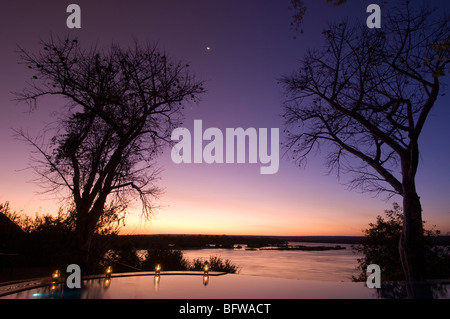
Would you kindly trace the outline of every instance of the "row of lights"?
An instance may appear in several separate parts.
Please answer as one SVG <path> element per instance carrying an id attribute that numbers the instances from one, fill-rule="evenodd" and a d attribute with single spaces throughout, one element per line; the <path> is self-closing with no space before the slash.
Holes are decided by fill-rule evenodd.
<path id="1" fill-rule="evenodd" d="M 159 288 L 160 276 L 161 269 L 161 265 L 159 264 L 157 264 L 155 268 L 154 287 L 154 288 L 156 292 Z M 210 268 L 208 264 L 206 263 L 203 268 L 203 283 L 205 286 L 208 285 L 209 281 L 209 274 Z"/>
<path id="2" fill-rule="evenodd" d="M 55 270 L 52 274 L 51 279 L 56 282 L 60 277 L 60 272 L 59 270 Z M 105 271 L 105 275 L 108 277 L 111 277 L 112 273 L 112 267 L 110 266 L 108 266 Z M 204 274 L 204 275 L 208 275 L 210 269 L 208 264 L 206 263 L 203 268 Z M 160 275 L 161 269 L 161 265 L 159 264 L 157 264 L 155 268 L 155 273 L 156 275 Z"/>
<path id="3" fill-rule="evenodd" d="M 208 263 L 205 263 L 204 268 L 203 266 L 204 275 L 208 275 L 210 269 Z M 159 265 L 158 263 L 155 268 L 155 273 L 156 275 L 160 275 L 161 267 L 160 263 Z"/>
<path id="4" fill-rule="evenodd" d="M 51 279 L 51 290 L 55 290 L 61 275 L 59 270 L 55 270 L 52 274 Z M 203 282 L 205 286 L 208 284 L 209 280 L 209 272 L 210 268 L 207 262 L 204 266 L 203 269 Z M 105 282 L 108 287 L 111 281 L 112 269 L 112 267 L 111 266 L 108 266 L 105 271 Z M 159 284 L 159 278 L 161 271 L 161 265 L 157 264 L 155 268 L 155 280 L 156 278 Z"/>
<path id="5" fill-rule="evenodd" d="M 52 274 L 51 279 L 51 286 L 50 288 L 52 292 L 56 290 L 58 281 L 59 281 L 60 277 L 60 272 L 59 270 L 55 270 Z"/>
<path id="6" fill-rule="evenodd" d="M 209 274 L 210 268 L 208 264 L 206 263 L 203 268 L 203 283 L 206 287 L 209 281 Z M 155 268 L 155 288 L 157 291 L 159 284 L 161 272 L 161 265 L 157 264 Z M 109 286 L 111 280 L 110 279 L 112 272 L 112 268 L 113 267 L 109 266 L 106 269 L 105 276 L 106 274 L 106 279 L 105 283 Z"/>

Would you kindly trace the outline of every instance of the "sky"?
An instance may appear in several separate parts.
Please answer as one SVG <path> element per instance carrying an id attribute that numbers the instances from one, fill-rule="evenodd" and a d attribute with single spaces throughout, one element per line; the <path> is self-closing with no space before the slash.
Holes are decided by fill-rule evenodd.
<path id="1" fill-rule="evenodd" d="M 279 128 L 281 143 L 284 137 L 282 115 L 283 88 L 276 82 L 278 78 L 295 70 L 307 49 L 321 47 L 321 33 L 328 23 L 346 17 L 364 22 L 367 16 L 366 6 L 377 1 L 351 1 L 340 7 L 325 4 L 326 0 L 306 1 L 307 11 L 301 35 L 296 34 L 290 27 L 292 13 L 289 0 L 265 1 L 172 0 L 24 1 L 2 1 L 0 16 L 0 204 L 9 201 L 11 209 L 33 216 L 37 214 L 55 214 L 61 203 L 54 196 L 40 193 L 41 187 L 32 181 L 36 176 L 29 169 L 31 147 L 13 136 L 13 128 L 20 128 L 36 134 L 53 119 L 53 112 L 62 106 L 52 101 L 42 100 L 35 111 L 31 112 L 25 104 L 16 102 L 12 93 L 22 91 L 32 73 L 19 63 L 18 45 L 32 51 L 38 49 L 40 40 L 55 36 L 77 36 L 81 43 L 109 46 L 113 42 L 124 46 L 131 45 L 134 40 L 155 43 L 176 60 L 189 61 L 197 79 L 204 80 L 207 91 L 199 103 L 191 104 L 186 108 L 184 124 L 192 133 L 194 120 L 202 120 L 203 128 L 216 127 L 225 132 L 226 128 Z M 158 184 L 165 191 L 155 202 L 159 207 L 149 221 L 141 219 L 139 202 L 129 209 L 125 226 L 121 232 L 125 234 L 169 234 L 288 235 L 363 235 L 362 231 L 395 202 L 401 203 L 400 196 L 390 199 L 350 190 L 340 183 L 334 174 L 329 175 L 324 164 L 324 153 L 311 155 L 306 166 L 300 168 L 280 151 L 280 164 L 277 174 L 260 175 L 260 163 L 229 164 L 174 164 L 169 147 L 157 161 L 162 170 Z M 421 160 L 417 177 L 417 187 L 428 228 L 434 225 L 445 234 L 450 232 L 450 147 L 449 138 L 450 110 L 447 95 L 439 100 L 429 117 L 420 140 Z M 81 29 L 68 29 L 66 8 L 73 2 L 81 7 Z M 430 1 L 430 5 L 450 9 L 448 1 Z"/>

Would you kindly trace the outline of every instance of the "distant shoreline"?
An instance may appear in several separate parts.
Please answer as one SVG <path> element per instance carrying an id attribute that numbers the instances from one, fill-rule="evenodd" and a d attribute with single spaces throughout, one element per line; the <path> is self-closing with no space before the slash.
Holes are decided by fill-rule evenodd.
<path id="1" fill-rule="evenodd" d="M 117 236 L 133 238 L 131 237 L 152 238 L 198 238 L 200 237 L 213 239 L 223 237 L 234 239 L 268 239 L 277 241 L 300 242 L 334 243 L 349 244 L 355 244 L 365 237 L 363 236 L 287 236 L 265 235 L 247 235 L 205 234 L 120 234 Z"/>
<path id="2" fill-rule="evenodd" d="M 207 248 L 232 248 L 236 245 L 247 245 L 251 248 L 271 247 L 282 247 L 291 242 L 327 244 L 348 244 L 353 245 L 360 244 L 364 236 L 280 236 L 236 235 L 216 235 L 194 234 L 142 234 L 140 235 L 117 235 L 116 240 L 126 239 L 134 243 L 134 247 L 139 247 L 143 249 L 156 248 L 190 249 Z M 450 243 L 450 236 L 440 236 L 433 239 L 435 244 L 446 244 Z"/>
<path id="3" fill-rule="evenodd" d="M 225 248 L 231 249 L 245 245 L 247 250 L 273 249 L 280 250 L 325 250 L 344 249 L 338 244 L 357 244 L 365 237 L 359 236 L 268 236 L 246 235 L 204 235 L 200 234 L 196 235 L 188 234 L 148 234 L 144 235 L 115 235 L 113 240 L 118 244 L 123 241 L 132 242 L 132 246 L 141 249 L 175 249 L 184 250 L 188 249 Z M 300 245 L 293 245 L 294 241 L 296 243 L 316 243 L 321 244 L 317 247 L 313 247 Z M 331 245 L 322 245 L 324 244 L 333 244 Z"/>

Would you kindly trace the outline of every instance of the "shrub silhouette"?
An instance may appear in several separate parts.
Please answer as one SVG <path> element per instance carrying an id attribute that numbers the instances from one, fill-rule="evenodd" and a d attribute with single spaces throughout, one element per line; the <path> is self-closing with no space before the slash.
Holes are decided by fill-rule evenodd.
<path id="1" fill-rule="evenodd" d="M 353 281 L 367 281 L 366 269 L 369 264 L 378 264 L 381 269 L 381 277 L 382 281 L 403 281 L 405 278 L 399 255 L 398 244 L 402 230 L 403 224 L 403 213 L 402 208 L 394 202 L 392 210 L 385 210 L 385 217 L 378 216 L 376 223 L 369 223 L 370 227 L 363 232 L 367 235 L 362 240 L 359 246 L 354 246 L 353 250 L 359 253 L 363 253 L 364 257 L 358 259 L 358 268 L 362 272 L 357 276 L 352 276 Z M 435 245 L 432 239 L 441 234 L 439 230 L 432 229 L 430 230 L 424 230 L 424 235 L 426 247 L 426 275 L 427 279 L 442 279 L 449 278 L 450 274 L 450 253 L 448 245 Z"/>

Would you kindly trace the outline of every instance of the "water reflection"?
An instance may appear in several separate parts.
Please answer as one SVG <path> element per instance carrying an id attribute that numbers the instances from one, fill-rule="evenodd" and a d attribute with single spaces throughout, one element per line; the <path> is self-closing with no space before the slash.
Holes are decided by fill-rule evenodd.
<path id="1" fill-rule="evenodd" d="M 154 279 L 154 291 L 157 292 L 158 292 L 159 288 L 160 279 L 160 275 L 159 274 L 155 274 Z"/>
<path id="2" fill-rule="evenodd" d="M 110 286 L 111 282 L 111 278 L 109 277 L 105 277 L 103 285 L 104 289 L 108 289 Z"/>
<path id="3" fill-rule="evenodd" d="M 352 282 L 352 276 L 358 276 L 360 272 L 357 268 L 358 264 L 357 259 L 364 255 L 353 252 L 351 245 L 345 244 L 338 244 L 346 249 L 338 250 L 317 251 L 263 250 L 253 251 L 242 249 L 227 249 L 223 248 L 183 250 L 183 255 L 187 260 L 191 261 L 195 259 L 208 259 L 212 256 L 220 256 L 223 260 L 227 259 L 231 260 L 233 264 L 239 266 L 239 274 L 302 280 L 318 280 L 339 281 Z M 295 242 L 294 244 L 300 244 L 306 246 L 315 246 L 320 244 L 314 243 L 300 243 Z"/>
<path id="4" fill-rule="evenodd" d="M 21 291 L 15 294 L 7 295 L 6 298 L 31 299 L 136 299 L 181 299 L 186 298 L 195 299 L 199 298 L 204 299 L 218 298 L 223 299 L 239 299 L 243 298 L 258 299 L 300 299 L 304 298 L 313 299 L 321 298 L 346 299 L 400 299 L 409 298 L 406 283 L 385 282 L 380 289 L 371 289 L 366 287 L 365 283 L 297 280 L 279 278 L 241 275 L 226 275 L 206 274 L 200 272 L 195 274 L 161 274 L 157 277 L 153 274 L 134 274 L 106 276 L 83 280 L 81 289 L 69 289 L 63 281 L 53 283 L 49 280 L 47 286 Z M 415 284 L 424 292 L 421 298 L 433 298 L 450 299 L 450 281 Z M 212 279 L 214 284 L 209 284 Z"/>
<path id="5" fill-rule="evenodd" d="M 36 299 L 34 298 L 41 299 L 78 299 L 82 298 L 82 293 L 81 289 L 68 289 L 63 281 L 52 281 L 49 285 L 30 291 L 25 291 L 26 296 L 23 296 L 20 292 L 17 296 L 17 298 L 30 298 Z"/>
<path id="6" fill-rule="evenodd" d="M 203 279 L 203 285 L 206 286 L 208 285 L 209 281 L 209 276 L 208 274 L 204 274 Z"/>
<path id="7" fill-rule="evenodd" d="M 450 283 L 448 282 L 421 282 L 407 283 L 389 282 L 385 282 L 381 284 L 381 289 L 376 289 L 377 293 L 377 297 L 381 299 L 406 299 L 411 298 L 412 291 L 414 291 L 415 298 L 420 299 L 449 299 L 449 289 Z"/>

